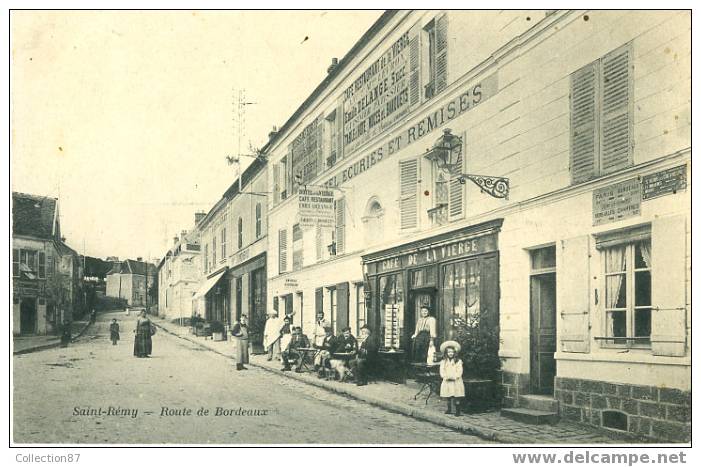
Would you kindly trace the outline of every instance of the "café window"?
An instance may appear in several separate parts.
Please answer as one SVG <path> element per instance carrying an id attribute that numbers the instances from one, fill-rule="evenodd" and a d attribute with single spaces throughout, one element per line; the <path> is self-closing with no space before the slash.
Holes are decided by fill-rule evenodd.
<path id="1" fill-rule="evenodd" d="M 418 269 L 411 271 L 410 276 L 410 281 L 411 289 L 415 289 L 429 287 L 435 287 L 436 283 L 436 268 L 431 266 Z"/>
<path id="2" fill-rule="evenodd" d="M 466 325 L 472 327 L 479 326 L 481 305 L 480 300 L 481 284 L 480 263 L 477 259 L 442 265 L 442 282 L 440 287 L 442 310 L 442 316 L 449 317 L 449 324 L 452 328 Z"/>
<path id="3" fill-rule="evenodd" d="M 644 346 L 650 346 L 651 324 L 651 286 L 652 280 L 651 257 L 651 241 L 648 239 L 611 246 L 603 249 L 605 268 L 605 294 L 606 337 L 610 338 L 603 341 L 605 345 Z"/>
<path id="4" fill-rule="evenodd" d="M 403 314 L 404 308 L 404 282 L 402 273 L 400 273 L 380 277 L 379 285 L 380 301 L 380 308 L 379 312 L 380 318 L 380 342 L 384 342 L 386 332 L 391 332 L 386 327 L 386 312 L 389 307 L 396 305 L 398 309 L 397 311 L 398 329 L 398 336 L 403 336 L 404 332 L 404 318 Z"/>

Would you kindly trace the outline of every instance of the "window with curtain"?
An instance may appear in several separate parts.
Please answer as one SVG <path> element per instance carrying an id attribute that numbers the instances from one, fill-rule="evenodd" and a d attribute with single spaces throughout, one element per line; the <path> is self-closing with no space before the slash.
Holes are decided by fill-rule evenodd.
<path id="1" fill-rule="evenodd" d="M 450 326 L 457 326 L 461 324 L 467 324 L 471 326 L 478 326 L 480 319 L 480 266 L 478 260 L 470 260 L 449 264 L 442 266 L 442 281 L 440 289 L 442 296 L 442 315 L 451 317 Z"/>
<path id="2" fill-rule="evenodd" d="M 611 246 L 603 250 L 605 266 L 605 292 L 604 296 L 606 315 L 606 338 L 612 338 L 603 342 L 610 344 L 632 346 L 639 345 L 650 346 L 651 322 L 651 243 L 648 239 L 640 241 Z"/>

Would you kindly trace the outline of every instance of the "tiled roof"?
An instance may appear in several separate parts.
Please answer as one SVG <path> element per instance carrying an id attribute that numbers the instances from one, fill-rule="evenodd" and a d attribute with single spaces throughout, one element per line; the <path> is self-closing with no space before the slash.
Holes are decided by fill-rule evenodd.
<path id="1" fill-rule="evenodd" d="M 53 230 L 54 216 L 57 206 L 57 199 L 53 198 L 14 192 L 12 193 L 13 203 L 12 211 L 13 219 L 13 235 L 24 235 L 47 239 L 51 239 L 53 235 Z"/>
<path id="2" fill-rule="evenodd" d="M 148 265 L 149 274 L 155 276 L 157 273 L 157 266 L 150 263 L 146 263 L 142 261 L 128 259 L 118 263 L 114 263 L 111 270 L 107 274 L 121 273 L 122 274 L 131 274 L 144 275 L 146 270 L 146 265 Z"/>
<path id="3" fill-rule="evenodd" d="M 59 255 L 63 256 L 72 255 L 78 257 L 78 253 L 66 244 L 64 242 L 58 241 L 60 242 L 55 242 L 56 248 Z"/>

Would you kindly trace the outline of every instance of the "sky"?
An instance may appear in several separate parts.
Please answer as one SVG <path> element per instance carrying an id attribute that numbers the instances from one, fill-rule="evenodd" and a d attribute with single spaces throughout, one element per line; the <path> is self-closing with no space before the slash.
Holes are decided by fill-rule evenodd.
<path id="1" fill-rule="evenodd" d="M 248 102 L 242 147 L 263 147 L 274 124 L 280 128 L 325 76 L 332 57 L 342 58 L 380 15 L 382 11 L 293 11 L 275 12 L 197 11 L 102 11 L 12 11 L 10 27 L 11 66 L 10 70 L 11 184 L 13 191 L 58 197 L 62 232 L 71 247 L 94 257 L 161 258 L 178 232 L 193 228 L 195 210 L 209 210 L 236 178 L 237 168 L 226 164 L 225 156 L 237 153 L 238 131 L 234 101 L 239 89 L 244 89 Z"/>

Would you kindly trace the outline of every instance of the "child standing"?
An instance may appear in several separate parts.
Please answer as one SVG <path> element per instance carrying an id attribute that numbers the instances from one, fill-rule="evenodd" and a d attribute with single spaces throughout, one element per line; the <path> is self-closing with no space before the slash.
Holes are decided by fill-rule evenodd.
<path id="1" fill-rule="evenodd" d="M 110 325 L 110 336 L 112 343 L 112 345 L 117 345 L 117 341 L 120 341 L 119 326 L 115 317 Z"/>
<path id="2" fill-rule="evenodd" d="M 461 348 L 459 343 L 452 341 L 447 341 L 441 344 L 440 348 L 443 358 L 440 364 L 440 375 L 443 380 L 440 389 L 440 396 L 447 399 L 447 409 L 445 413 L 448 414 L 454 413 L 456 417 L 461 415 L 461 410 L 459 400 L 465 396 L 464 385 L 462 378 L 463 372 L 463 367 L 462 360 L 456 357 Z"/>

